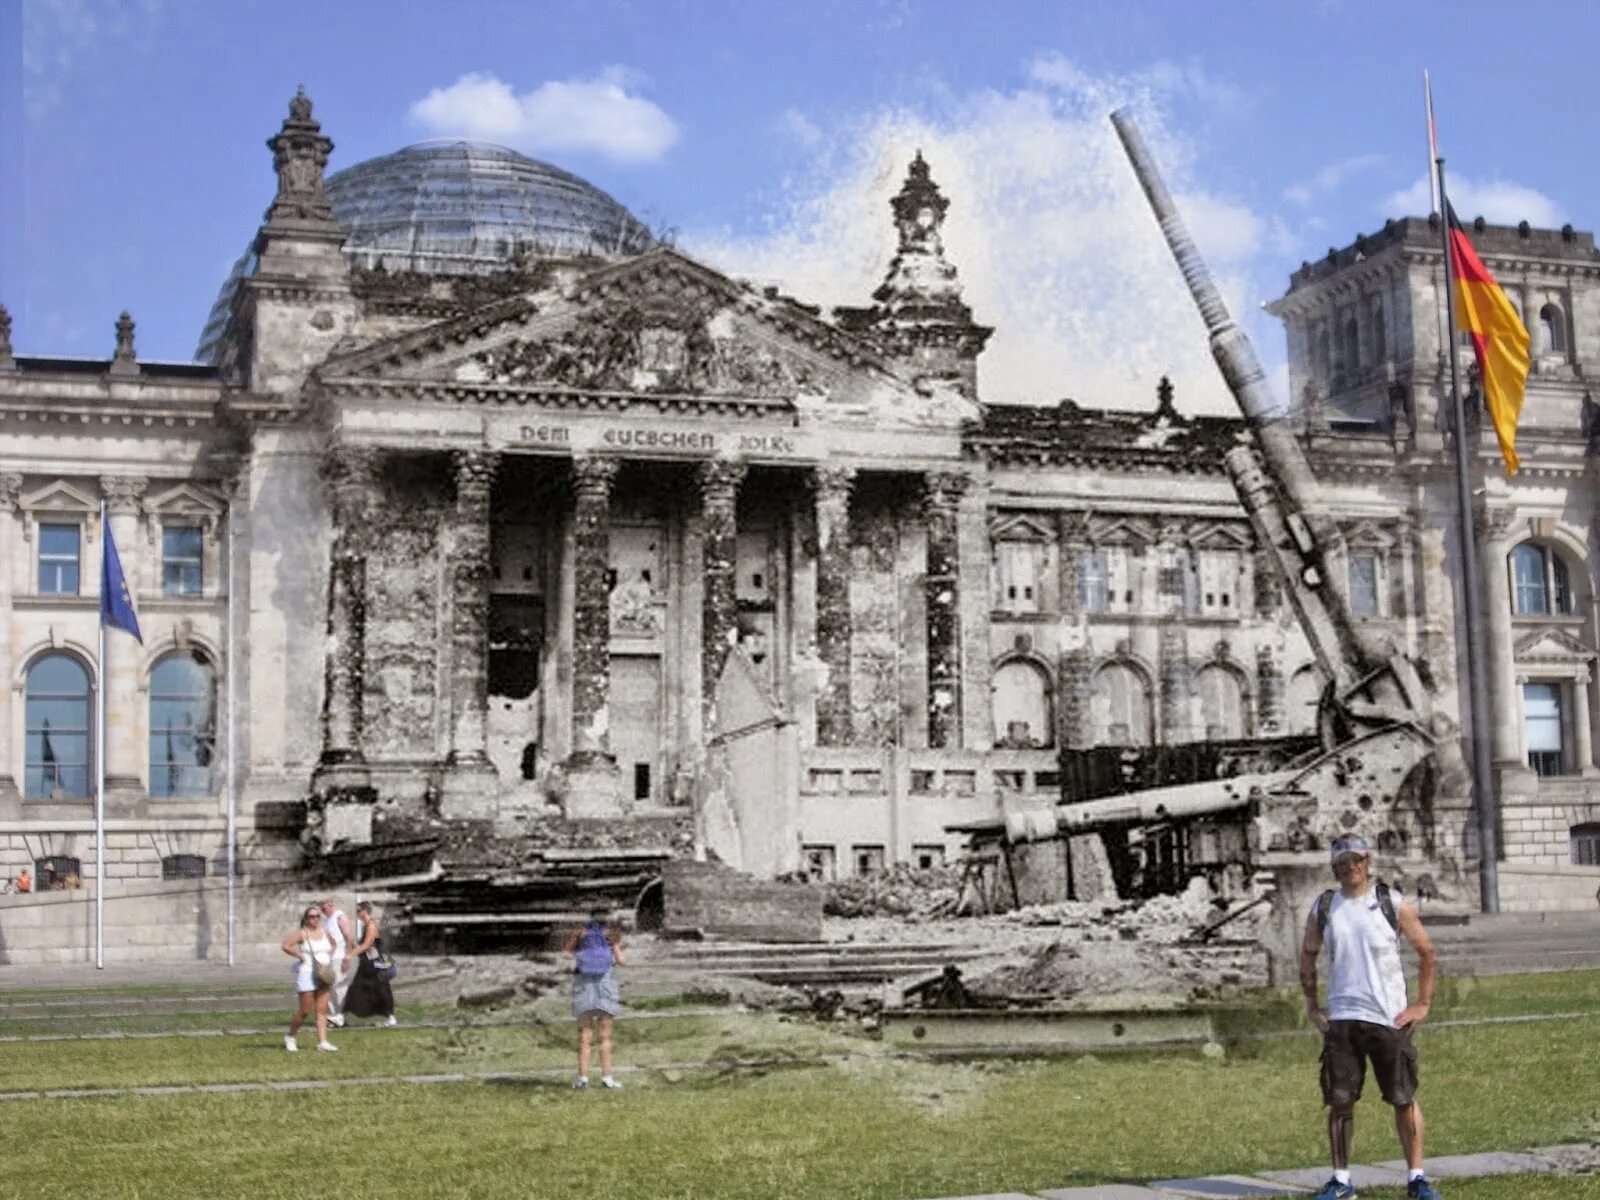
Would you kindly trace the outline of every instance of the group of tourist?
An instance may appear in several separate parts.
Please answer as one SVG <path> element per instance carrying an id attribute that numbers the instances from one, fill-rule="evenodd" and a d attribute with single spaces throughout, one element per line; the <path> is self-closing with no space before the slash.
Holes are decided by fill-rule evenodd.
<path id="1" fill-rule="evenodd" d="M 314 1021 L 319 1052 L 339 1049 L 328 1038 L 328 1029 L 343 1027 L 347 1016 L 381 1019 L 385 1026 L 397 1025 L 390 981 L 396 969 L 382 947 L 381 927 L 368 900 L 357 903 L 354 928 L 332 897 L 306 907 L 298 929 L 282 942 L 283 952 L 295 960 L 294 983 L 297 1005 L 283 1042 L 287 1051 L 298 1052 L 298 1033 L 308 1018 Z M 586 926 L 567 935 L 562 952 L 573 957 L 572 1006 L 578 1025 L 578 1074 L 573 1088 L 587 1089 L 591 1056 L 597 1040 L 602 1088 L 620 1088 L 612 1070 L 612 1025 L 620 1010 L 620 989 L 614 968 L 627 964 L 619 932 L 609 921 L 609 909 L 595 908 Z"/>
<path id="2" fill-rule="evenodd" d="M 390 981 L 395 971 L 381 944 L 381 928 L 369 901 L 358 902 L 354 927 L 332 897 L 306 907 L 298 929 L 282 942 L 283 952 L 295 960 L 294 979 L 297 1006 L 284 1041 L 286 1051 L 298 1051 L 298 1033 L 307 1019 L 314 1019 L 318 1051 L 335 1051 L 339 1048 L 328 1039 L 328 1027 L 343 1027 L 347 1016 L 381 1019 L 386 1027 L 397 1024 Z"/>

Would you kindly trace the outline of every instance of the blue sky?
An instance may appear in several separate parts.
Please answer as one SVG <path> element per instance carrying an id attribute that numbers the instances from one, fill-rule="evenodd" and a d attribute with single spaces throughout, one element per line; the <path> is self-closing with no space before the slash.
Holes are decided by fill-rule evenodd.
<path id="1" fill-rule="evenodd" d="M 507 144 L 586 176 L 705 262 L 824 304 L 863 302 L 885 268 L 893 244 L 886 204 L 919 146 L 952 203 L 945 241 L 978 318 L 999 328 L 980 366 L 986 399 L 1148 407 L 1159 374 L 1172 373 L 1182 405 L 1204 411 L 1227 406 L 1198 325 L 1104 118 L 1112 106 L 1133 103 L 1199 241 L 1274 374 L 1282 376 L 1282 334 L 1258 304 L 1283 292 L 1290 270 L 1394 216 L 1426 211 L 1421 68 L 1432 69 L 1440 133 L 1458 212 L 1514 223 L 1600 225 L 1591 124 L 1597 19 L 1581 4 L 1055 2 L 708 2 L 464 3 L 455 9 L 405 2 L 289 5 L 240 0 L 0 0 L 0 300 L 12 311 L 17 352 L 110 357 L 117 312 L 134 314 L 141 358 L 187 360 L 226 269 L 255 231 L 274 189 L 266 138 L 276 131 L 297 83 L 306 85 L 341 167 L 428 137 L 467 133 Z"/>

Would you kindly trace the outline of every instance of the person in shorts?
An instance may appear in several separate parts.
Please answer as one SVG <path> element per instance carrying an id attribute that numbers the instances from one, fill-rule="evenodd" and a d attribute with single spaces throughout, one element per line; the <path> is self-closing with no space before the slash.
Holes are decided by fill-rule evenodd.
<path id="1" fill-rule="evenodd" d="M 598 1034 L 602 1087 L 610 1089 L 621 1087 L 612 1074 L 612 1029 L 614 1018 L 620 1014 L 620 991 L 615 968 L 626 964 L 620 933 L 609 923 L 609 909 L 595 908 L 586 927 L 569 933 L 563 944 L 563 953 L 573 955 L 574 970 L 572 995 L 573 1011 L 579 1027 L 578 1076 L 573 1086 L 578 1090 L 587 1089 L 591 1047 Z"/>
<path id="2" fill-rule="evenodd" d="M 1368 1063 L 1384 1100 L 1393 1107 L 1396 1129 L 1408 1169 L 1408 1200 L 1439 1200 L 1439 1194 L 1423 1172 L 1423 1113 L 1415 1098 L 1418 1079 L 1418 1052 L 1412 1035 L 1430 1011 L 1436 976 L 1436 952 L 1412 903 L 1391 887 L 1382 896 L 1371 878 L 1371 852 L 1364 838 L 1346 834 L 1332 841 L 1331 857 L 1338 888 L 1318 897 L 1307 920 L 1298 962 L 1308 1018 L 1322 1033 L 1321 1084 L 1327 1112 L 1333 1175 L 1314 1200 L 1356 1200 L 1349 1169 L 1356 1103 L 1361 1096 Z M 1417 1003 L 1409 1003 L 1399 948 L 1400 934 L 1410 942 L 1420 962 Z M 1319 1001 L 1317 962 L 1325 946 L 1329 965 L 1326 1008 Z"/>

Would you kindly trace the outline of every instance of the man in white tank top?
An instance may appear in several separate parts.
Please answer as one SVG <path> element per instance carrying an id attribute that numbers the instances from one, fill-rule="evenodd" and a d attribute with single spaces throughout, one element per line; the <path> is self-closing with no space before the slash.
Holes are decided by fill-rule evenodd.
<path id="1" fill-rule="evenodd" d="M 323 924 L 326 933 L 334 942 L 332 956 L 337 978 L 330 992 L 328 1007 L 328 1022 L 336 1027 L 343 1027 L 345 1020 L 343 1010 L 344 1000 L 354 976 L 352 969 L 354 938 L 347 916 L 337 906 L 337 901 L 331 897 L 322 901 L 321 906 L 324 916 Z"/>
<path id="2" fill-rule="evenodd" d="M 1314 1200 L 1356 1200 L 1349 1169 L 1356 1101 L 1360 1098 L 1369 1059 L 1384 1099 L 1394 1109 L 1396 1129 L 1408 1167 L 1408 1200 L 1439 1200 L 1439 1194 L 1423 1172 L 1423 1114 L 1415 1099 L 1419 1061 L 1412 1033 L 1430 1011 L 1436 972 L 1436 952 L 1413 906 L 1395 890 L 1371 881 L 1371 852 L 1364 838 L 1346 834 L 1333 840 L 1331 857 L 1338 888 L 1319 896 L 1308 916 L 1299 959 L 1301 983 L 1309 1019 L 1323 1034 L 1321 1082 L 1326 1109 L 1334 1176 Z M 1419 997 L 1409 1005 L 1397 935 L 1408 939 L 1419 959 Z M 1326 1008 L 1318 1000 L 1317 960 L 1325 945 L 1330 965 Z"/>

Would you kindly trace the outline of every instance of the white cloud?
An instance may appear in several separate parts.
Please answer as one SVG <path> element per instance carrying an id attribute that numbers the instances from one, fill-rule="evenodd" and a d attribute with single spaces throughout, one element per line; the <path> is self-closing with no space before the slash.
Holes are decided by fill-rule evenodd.
<path id="1" fill-rule="evenodd" d="M 1259 313 L 1259 303 L 1281 270 L 1282 224 L 1195 182 L 1196 146 L 1173 129 L 1155 95 L 1166 79 L 1092 77 L 1058 55 L 1032 63 L 1029 84 L 1009 92 L 986 90 L 942 102 L 937 113 L 888 109 L 822 132 L 765 229 L 752 233 L 713 229 L 687 230 L 679 239 L 685 249 L 711 264 L 825 306 L 867 304 L 896 247 L 888 202 L 900 187 L 913 154 L 920 148 L 950 205 L 944 232 L 947 255 L 956 268 L 975 319 L 997 329 L 979 363 L 981 394 L 988 401 L 1050 403 L 1067 396 L 1091 406 L 1149 409 L 1162 374 L 1173 377 L 1180 406 L 1189 411 L 1236 412 L 1210 355 L 1204 328 L 1106 116 L 1115 104 L 1133 102 L 1143 131 L 1236 318 L 1245 326 L 1268 365 L 1282 360 L 1282 327 Z M 1187 76 L 1171 86 L 1195 87 Z"/>
<path id="2" fill-rule="evenodd" d="M 811 148 L 822 142 L 824 136 L 820 128 L 798 109 L 790 107 L 780 116 L 779 128 L 804 147 Z"/>
<path id="3" fill-rule="evenodd" d="M 1301 206 L 1308 206 L 1313 199 L 1334 189 L 1354 175 L 1384 163 L 1383 155 L 1366 154 L 1341 159 L 1327 165 L 1310 178 L 1285 189 L 1283 197 Z"/>
<path id="4" fill-rule="evenodd" d="M 446 88 L 436 88 L 410 106 L 410 119 L 437 135 L 467 137 L 499 142 L 527 152 L 590 151 L 621 163 L 657 162 L 678 139 L 678 125 L 656 104 L 636 94 L 643 78 L 624 67 L 610 67 L 592 80 L 548 81 L 519 96 L 510 85 L 491 75 L 468 73 Z"/>
<path id="5" fill-rule="evenodd" d="M 1446 178 L 1451 204 L 1460 220 L 1467 222 L 1480 215 L 1492 224 L 1515 225 L 1524 220 L 1539 228 L 1559 228 L 1569 220 L 1559 204 L 1534 188 L 1504 180 L 1480 181 L 1463 176 Z M 1433 208 L 1428 178 L 1424 174 L 1407 188 L 1383 200 L 1380 215 L 1388 217 L 1425 215 Z"/>

